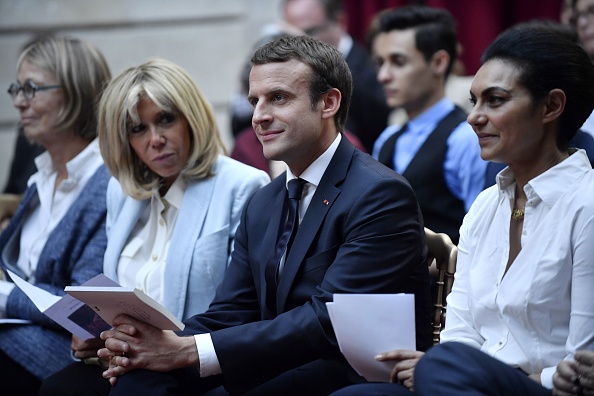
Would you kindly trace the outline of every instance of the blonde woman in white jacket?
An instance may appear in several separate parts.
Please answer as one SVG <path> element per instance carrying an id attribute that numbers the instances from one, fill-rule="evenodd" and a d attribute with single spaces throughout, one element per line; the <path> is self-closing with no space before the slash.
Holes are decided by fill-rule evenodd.
<path id="1" fill-rule="evenodd" d="M 177 65 L 163 59 L 153 59 L 141 65 L 125 70 L 108 85 L 102 97 L 99 108 L 99 131 L 101 151 L 107 167 L 114 177 L 110 182 L 107 195 L 107 226 L 108 244 L 105 255 L 104 271 L 107 276 L 124 286 L 139 288 L 163 305 L 181 320 L 207 309 L 223 276 L 232 251 L 234 238 L 244 204 L 258 188 L 269 182 L 268 174 L 224 156 L 224 151 L 211 107 L 187 72 Z M 98 361 L 96 353 L 103 343 L 100 339 L 84 341 L 73 339 L 73 356 L 87 363 L 95 362 L 99 365 L 75 363 L 45 381 L 40 394 L 93 394 L 98 391 L 108 393 L 110 385 L 101 375 L 105 362 Z"/>

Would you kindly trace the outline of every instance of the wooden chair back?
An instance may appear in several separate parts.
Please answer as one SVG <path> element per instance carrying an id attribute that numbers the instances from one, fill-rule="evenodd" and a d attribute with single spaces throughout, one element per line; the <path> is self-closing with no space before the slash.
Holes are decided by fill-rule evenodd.
<path id="1" fill-rule="evenodd" d="M 457 246 L 453 243 L 448 235 L 443 233 L 436 233 L 425 227 L 426 242 L 428 249 L 428 262 L 431 272 L 434 273 L 437 279 L 437 290 L 433 314 L 433 341 L 434 345 L 439 344 L 441 330 L 445 327 L 446 313 L 446 297 L 451 291 L 453 283 L 457 257 Z"/>

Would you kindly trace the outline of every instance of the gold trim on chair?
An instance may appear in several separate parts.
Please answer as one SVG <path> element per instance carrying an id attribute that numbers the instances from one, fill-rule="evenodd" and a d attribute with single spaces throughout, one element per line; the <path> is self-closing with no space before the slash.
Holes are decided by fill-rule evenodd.
<path id="1" fill-rule="evenodd" d="M 437 287 L 436 300 L 434 304 L 433 319 L 433 345 L 439 344 L 441 330 L 445 327 L 446 313 L 446 297 L 451 291 L 453 283 L 457 257 L 457 246 L 453 243 L 448 235 L 443 233 L 436 233 L 425 227 L 426 243 L 428 250 L 428 263 L 433 272 L 437 272 Z"/>

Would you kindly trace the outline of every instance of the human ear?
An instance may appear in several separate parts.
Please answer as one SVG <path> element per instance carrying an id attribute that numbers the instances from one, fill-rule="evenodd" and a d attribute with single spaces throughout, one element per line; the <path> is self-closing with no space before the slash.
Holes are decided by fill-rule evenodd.
<path id="1" fill-rule="evenodd" d="M 560 89 L 552 89 L 547 95 L 544 100 L 543 117 L 543 122 L 545 123 L 553 121 L 560 118 L 560 117 L 563 112 L 566 102 L 566 96 L 564 92 Z"/>
<path id="2" fill-rule="evenodd" d="M 446 72 L 450 61 L 450 57 L 446 50 L 439 50 L 435 53 L 434 53 L 431 59 L 430 64 L 432 71 L 435 75 L 440 75 L 445 77 Z"/>
<path id="3" fill-rule="evenodd" d="M 336 88 L 332 88 L 322 96 L 322 101 L 323 105 L 322 110 L 322 119 L 328 119 L 333 118 L 335 114 L 336 114 L 340 107 L 341 101 L 342 96 L 340 91 Z"/>

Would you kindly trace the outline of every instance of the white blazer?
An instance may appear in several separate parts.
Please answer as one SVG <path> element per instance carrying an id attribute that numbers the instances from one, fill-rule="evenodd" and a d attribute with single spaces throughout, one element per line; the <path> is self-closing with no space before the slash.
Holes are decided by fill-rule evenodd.
<path id="1" fill-rule="evenodd" d="M 173 232 L 166 262 L 164 293 L 164 306 L 181 320 L 206 310 L 213 298 L 217 287 L 221 281 L 230 258 L 234 239 L 244 205 L 251 197 L 256 190 L 270 181 L 268 175 L 264 172 L 224 156 L 219 156 L 213 168 L 214 176 L 188 183 Z M 118 283 L 117 267 L 120 256 L 128 240 L 129 236 L 146 206 L 150 204 L 150 199 L 140 201 L 125 195 L 116 179 L 112 178 L 109 183 L 107 195 L 107 219 L 106 224 L 108 241 L 104 259 L 104 274 Z"/>

